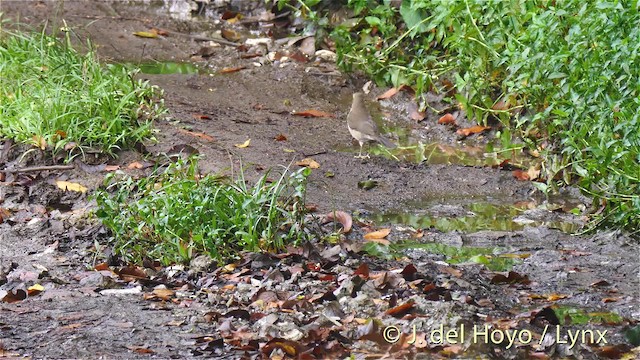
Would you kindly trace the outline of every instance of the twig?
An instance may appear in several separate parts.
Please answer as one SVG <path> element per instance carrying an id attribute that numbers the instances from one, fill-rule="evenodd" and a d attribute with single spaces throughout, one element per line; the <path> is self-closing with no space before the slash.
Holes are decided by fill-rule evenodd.
<path id="1" fill-rule="evenodd" d="M 18 173 L 37 172 L 41 171 L 62 170 L 70 170 L 75 168 L 75 166 L 73 165 L 52 165 L 50 166 L 42 166 L 30 167 L 12 170 L 0 170 L 0 172 L 11 173 Z"/>
<path id="2" fill-rule="evenodd" d="M 327 153 L 326 149 L 325 151 L 316 152 L 316 153 L 307 154 L 303 153 L 303 156 L 308 157 L 310 157 L 318 155 L 326 154 Z"/>

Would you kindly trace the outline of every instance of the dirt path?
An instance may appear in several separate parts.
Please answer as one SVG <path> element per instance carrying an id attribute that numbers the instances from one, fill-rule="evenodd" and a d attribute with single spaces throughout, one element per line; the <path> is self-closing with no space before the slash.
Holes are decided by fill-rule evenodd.
<path id="1" fill-rule="evenodd" d="M 310 157 L 321 165 L 313 172 L 308 189 L 309 202 L 317 204 L 320 213 L 336 210 L 365 213 L 419 206 L 421 199 L 453 199 L 456 206 L 477 202 L 531 202 L 532 184 L 516 180 L 510 171 L 483 167 L 403 162 L 376 156 L 364 161 L 352 158 L 357 148 L 347 130 L 345 117 L 353 94 L 364 80 L 304 70 L 335 70 L 334 63 L 288 63 L 256 65 L 260 58 L 242 59 L 235 47 L 215 47 L 207 63 L 211 74 L 139 75 L 164 89 L 169 117 L 156 123 L 158 143 L 146 144 L 148 153 L 158 154 L 186 144 L 196 148 L 201 156 L 200 167 L 205 172 L 228 172 L 242 165 L 250 178 L 264 174 L 264 170 Z M 96 289 L 109 289 L 116 278 L 90 270 L 94 263 L 94 241 L 107 238 L 100 226 L 82 216 L 91 205 L 84 196 L 59 192 L 50 182 L 63 176 L 95 190 L 105 173 L 78 167 L 71 171 L 38 173 L 24 185 L 0 186 L 0 204 L 23 217 L 0 224 L 1 271 L 0 282 L 5 290 L 16 291 L 16 284 L 44 283 L 44 293 L 14 304 L 0 303 L 0 352 L 38 358 L 187 358 L 203 356 L 253 357 L 261 353 L 252 347 L 231 352 L 215 340 L 226 320 L 206 316 L 213 311 L 226 312 L 221 299 L 228 297 L 188 285 L 203 285 L 215 275 L 185 270 L 183 278 L 177 275 L 175 301 L 161 302 L 145 299 L 140 295 L 109 295 Z M 425 239 L 470 245 L 504 247 L 528 256 L 512 270 L 527 277 L 532 282 L 501 285 L 491 282 L 492 273 L 469 264 L 459 278 L 450 271 L 446 277 L 477 299 L 490 299 L 494 318 L 504 318 L 549 305 L 528 294 L 565 296 L 558 303 L 601 312 L 617 312 L 624 320 L 588 325 L 609 330 L 607 340 L 622 352 L 629 350 L 621 330 L 640 320 L 638 308 L 640 255 L 636 241 L 614 232 L 589 236 L 573 236 L 541 226 L 518 231 L 488 231 L 463 234 L 425 229 Z M 88 7 L 86 2 L 30 2 L 2 1 L 4 16 L 38 27 L 45 20 L 58 27 L 63 18 L 81 39 L 90 37 L 103 58 L 118 62 L 156 61 L 187 61 L 204 45 L 187 37 L 172 36 L 148 40 L 131 35 L 155 26 L 184 34 L 213 27 L 212 21 L 182 21 L 157 13 L 152 6 L 135 6 L 117 2 L 100 2 Z M 409 140 L 427 139 L 451 146 L 461 146 L 452 130 L 436 125 L 434 115 L 418 125 L 401 110 L 408 100 L 400 96 L 381 110 L 372 102 L 373 109 L 388 114 L 387 121 L 410 132 Z M 402 263 L 378 264 L 377 272 L 414 263 L 420 273 L 447 271 L 433 264 L 442 259 L 414 249 Z M 584 345 L 577 350 L 558 344 L 537 349 L 548 354 L 592 358 L 602 357 L 602 347 Z M 325 111 L 336 117 L 304 118 L 290 113 L 310 109 Z M 126 165 L 145 156 L 136 152 L 127 152 L 109 164 Z M 353 272 L 361 259 L 343 248 L 345 264 Z M 321 257 L 329 272 L 339 274 L 339 265 L 326 254 Z M 379 185 L 371 190 L 359 189 L 358 182 L 373 178 Z M 463 300 L 459 317 L 471 320 L 473 312 Z M 235 73 L 216 74 L 222 67 L 247 67 Z M 518 353 L 494 349 L 494 356 L 506 358 Z M 398 223 L 394 227 L 391 239 L 403 236 Z M 361 344 L 353 346 L 352 352 L 366 356 Z M 247 149 L 233 146 L 252 139 Z M 339 336 L 359 338 L 346 330 Z M 380 260 L 369 260 L 372 271 Z M 345 342 L 336 334 L 332 341 Z M 357 241 L 359 232 L 347 240 Z M 483 293 L 482 286 L 495 289 Z M 275 140 L 283 134 L 287 141 Z M 359 309 L 357 318 L 367 311 Z M 480 345 L 478 353 L 488 350 Z"/>

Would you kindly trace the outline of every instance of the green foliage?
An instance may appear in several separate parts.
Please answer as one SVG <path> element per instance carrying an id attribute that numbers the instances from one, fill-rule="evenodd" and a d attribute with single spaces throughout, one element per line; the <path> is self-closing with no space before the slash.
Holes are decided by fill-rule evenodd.
<path id="1" fill-rule="evenodd" d="M 52 149 L 55 154 L 68 146 L 80 151 L 85 147 L 97 148 L 111 154 L 119 148 L 129 146 L 151 136 L 151 118 L 162 111 L 160 104 L 154 103 L 152 98 L 160 92 L 145 82 L 134 80 L 131 72 L 121 67 L 109 66 L 104 67 L 99 64 L 93 51 L 81 55 L 71 47 L 68 33 L 64 44 L 54 37 L 43 34 L 18 34 L 3 32 L 0 36 L 0 72 L 2 76 L 2 86 L 0 90 L 0 137 L 9 137 L 18 141 Z"/>
<path id="2" fill-rule="evenodd" d="M 450 101 L 466 111 L 467 115 L 482 124 L 495 117 L 505 126 L 498 139 L 506 146 L 513 144 L 507 133 L 522 138 L 529 147 L 541 152 L 546 160 L 543 176 L 548 180 L 544 188 L 548 191 L 561 184 L 576 184 L 597 199 L 597 205 L 606 204 L 605 210 L 593 216 L 594 224 L 608 224 L 635 230 L 640 229 L 640 156 L 639 107 L 640 103 L 638 53 L 640 49 L 640 18 L 638 1 L 587 1 L 571 0 L 556 2 L 541 0 L 403 0 L 397 8 L 386 0 L 348 0 L 347 5 L 356 17 L 337 25 L 330 32 L 336 43 L 339 65 L 345 70 L 361 69 L 379 84 L 410 85 L 421 98 L 427 91 L 444 92 L 447 81 L 455 86 L 456 94 Z M 505 101 L 507 108 L 494 109 L 497 101 Z"/>
<path id="3" fill-rule="evenodd" d="M 242 173 L 236 181 L 230 182 L 223 178 L 210 175 L 200 178 L 196 170 L 197 164 L 195 159 L 188 162 L 180 162 L 163 171 L 158 170 L 148 177 L 138 180 L 128 177 L 116 181 L 114 174 L 106 179 L 106 189 L 98 190 L 96 197 L 98 207 L 97 215 L 105 226 L 111 230 L 114 236 L 114 250 L 127 260 L 138 262 L 146 258 L 161 260 L 165 264 L 188 262 L 196 253 L 206 253 L 219 262 L 236 259 L 239 251 L 281 250 L 286 244 L 304 239 L 304 204 L 306 179 L 310 172 L 307 168 L 294 172 L 284 171 L 279 178 L 271 182 L 266 173 L 251 187 L 247 185 Z"/>

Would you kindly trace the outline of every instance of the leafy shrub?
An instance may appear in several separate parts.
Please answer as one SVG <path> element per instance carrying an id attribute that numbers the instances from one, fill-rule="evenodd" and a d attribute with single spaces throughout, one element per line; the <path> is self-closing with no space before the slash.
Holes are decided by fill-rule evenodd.
<path id="1" fill-rule="evenodd" d="M 561 184 L 576 184 L 597 199 L 596 206 L 605 205 L 604 210 L 593 216 L 594 223 L 613 225 L 635 230 L 640 229 L 640 149 L 638 81 L 640 74 L 637 57 L 640 49 L 640 17 L 637 1 L 569 1 L 553 2 L 541 0 L 407 0 L 399 2 L 365 0 L 348 0 L 347 5 L 356 17 L 333 25 L 318 21 L 318 26 L 329 27 L 337 48 L 339 65 L 346 70 L 360 69 L 380 84 L 411 85 L 421 97 L 428 91 L 449 92 L 453 86 L 457 94 L 448 100 L 466 111 L 467 115 L 479 122 L 487 122 L 490 117 L 498 118 L 504 127 L 503 134 L 512 133 L 522 138 L 530 148 L 540 152 L 546 159 L 543 175 L 548 181 L 538 186 L 546 192 Z M 298 1 L 323 10 L 324 1 Z M 499 139 L 507 145 L 512 140 L 502 135 Z M 323 16 L 314 13 L 313 20 L 330 16 L 325 12 Z M 507 110 L 516 110 L 517 116 Z"/>

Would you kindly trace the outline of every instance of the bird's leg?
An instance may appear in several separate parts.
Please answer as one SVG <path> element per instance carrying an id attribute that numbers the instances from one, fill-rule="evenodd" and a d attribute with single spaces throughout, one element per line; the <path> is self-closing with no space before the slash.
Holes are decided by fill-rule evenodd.
<path id="1" fill-rule="evenodd" d="M 369 154 L 365 155 L 362 155 L 362 153 L 363 143 L 359 143 L 360 145 L 360 149 L 359 154 L 354 158 L 363 159 L 370 158 Z"/>

